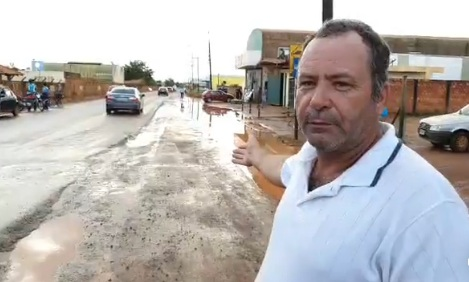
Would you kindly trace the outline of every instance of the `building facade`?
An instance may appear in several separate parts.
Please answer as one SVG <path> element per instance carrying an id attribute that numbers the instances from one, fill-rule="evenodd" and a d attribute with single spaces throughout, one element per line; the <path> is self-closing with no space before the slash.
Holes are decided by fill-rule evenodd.
<path id="1" fill-rule="evenodd" d="M 301 31 L 254 29 L 247 40 L 246 50 L 240 55 L 236 57 L 236 68 L 245 70 L 245 85 L 248 90 L 254 89 L 257 94 L 267 88 L 267 104 L 289 107 L 293 107 L 294 87 L 294 80 L 290 73 L 289 54 L 289 46 L 304 43 L 307 37 L 316 34 L 312 31 Z M 390 58 L 393 66 L 439 67 L 443 68 L 444 72 L 433 74 L 431 80 L 460 81 L 469 81 L 469 39 L 463 38 L 446 38 L 411 36 L 389 36 L 385 35 L 384 38 L 393 52 Z M 260 99 L 258 94 L 255 99 Z"/>
<path id="2" fill-rule="evenodd" d="M 50 72 L 73 73 L 78 74 L 84 78 L 91 78 L 111 83 L 119 84 L 123 84 L 125 80 L 124 74 L 125 72 L 123 66 L 115 65 L 113 64 L 109 65 L 98 63 L 88 63 L 76 62 L 60 63 L 37 61 L 33 60 L 31 64 L 31 71 L 36 72 L 45 73 Z"/>

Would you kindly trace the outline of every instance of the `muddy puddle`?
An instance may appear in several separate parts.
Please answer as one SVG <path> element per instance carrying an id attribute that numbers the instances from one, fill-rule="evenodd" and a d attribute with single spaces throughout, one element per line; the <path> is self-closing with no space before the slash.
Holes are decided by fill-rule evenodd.
<path id="1" fill-rule="evenodd" d="M 76 248 L 83 238 L 84 230 L 81 219 L 75 215 L 68 215 L 53 219 L 42 224 L 37 230 L 33 231 L 30 235 L 19 241 L 15 248 L 10 255 L 10 269 L 6 277 L 6 282 L 50 282 L 55 281 L 55 275 L 61 266 L 73 260 L 77 252 Z"/>
<path id="2" fill-rule="evenodd" d="M 298 151 L 299 147 L 288 143 L 271 134 L 270 132 L 250 124 L 246 124 L 241 115 L 229 108 L 225 108 L 217 107 L 216 103 L 210 104 L 206 104 L 197 99 L 190 99 L 183 109 L 187 110 L 193 119 L 200 121 L 203 126 L 207 127 L 206 132 L 211 136 L 220 141 L 226 149 L 221 158 L 225 161 L 231 161 L 231 153 L 234 147 L 238 144 L 247 141 L 249 132 L 255 135 L 258 139 L 261 145 L 273 153 L 280 154 L 286 154 L 293 155 Z M 274 185 L 267 180 L 256 168 L 242 169 L 246 174 L 254 180 L 260 189 L 272 198 L 279 201 L 283 194 L 285 188 Z"/>

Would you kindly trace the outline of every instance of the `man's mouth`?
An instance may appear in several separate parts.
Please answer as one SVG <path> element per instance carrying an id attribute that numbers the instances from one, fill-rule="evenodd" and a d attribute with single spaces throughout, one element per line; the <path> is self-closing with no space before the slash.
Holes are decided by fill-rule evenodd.
<path id="1" fill-rule="evenodd" d="M 324 120 L 318 119 L 312 119 L 314 120 L 310 120 L 309 119 L 308 124 L 315 126 L 327 126 L 332 125 L 331 123 Z"/>

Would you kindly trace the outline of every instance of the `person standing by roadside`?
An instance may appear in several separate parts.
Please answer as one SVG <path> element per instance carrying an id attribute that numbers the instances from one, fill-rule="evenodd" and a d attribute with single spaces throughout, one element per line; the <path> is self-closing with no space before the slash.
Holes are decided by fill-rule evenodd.
<path id="1" fill-rule="evenodd" d="M 243 93 L 242 94 L 242 89 L 241 87 L 237 87 L 236 89 L 236 93 L 235 94 L 237 100 L 242 99 Z"/>
<path id="2" fill-rule="evenodd" d="M 60 82 L 57 86 L 56 90 L 54 94 L 54 98 L 56 106 L 60 107 L 63 106 L 64 91 L 63 86 Z"/>
<path id="3" fill-rule="evenodd" d="M 182 88 L 180 91 L 180 99 L 184 99 L 184 98 L 186 94 L 186 88 Z"/>
<path id="4" fill-rule="evenodd" d="M 256 281 L 263 282 L 317 281 L 326 282 L 362 282 L 366 281 L 409 282 L 419 281 L 426 282 L 469 282 L 469 219 L 467 207 L 447 179 L 419 155 L 396 138 L 394 126 L 379 121 L 386 99 L 389 94 L 388 73 L 390 50 L 381 37 L 367 24 L 352 20 L 332 20 L 327 22 L 306 45 L 299 67 L 296 107 L 299 124 L 307 141 L 298 153 L 292 156 L 272 155 L 262 148 L 254 137 L 250 136 L 248 142 L 233 151 L 233 163 L 256 167 L 273 183 L 286 188 L 275 214 L 269 244 Z"/>

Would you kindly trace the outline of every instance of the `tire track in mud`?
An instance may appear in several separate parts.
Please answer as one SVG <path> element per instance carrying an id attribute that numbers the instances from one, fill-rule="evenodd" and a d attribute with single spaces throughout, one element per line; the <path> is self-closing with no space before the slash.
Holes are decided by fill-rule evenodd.
<path id="1" fill-rule="evenodd" d="M 64 215 L 72 211 L 81 215 L 85 223 L 85 238 L 79 248 L 80 256 L 62 268 L 57 281 L 211 281 L 253 281 L 264 253 L 275 204 L 260 194 L 250 181 L 233 165 L 227 162 L 219 162 L 216 142 L 209 141 L 182 116 L 175 105 L 167 105 L 161 116 L 151 120 L 152 125 L 158 124 L 165 127 L 160 137 L 154 136 L 159 141 L 140 147 L 129 148 L 125 146 L 116 147 L 89 158 L 89 168 L 85 176 L 66 190 L 54 208 L 54 216 Z"/>

